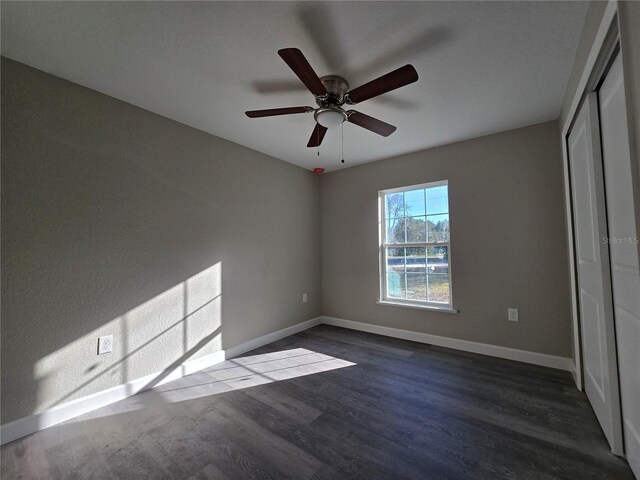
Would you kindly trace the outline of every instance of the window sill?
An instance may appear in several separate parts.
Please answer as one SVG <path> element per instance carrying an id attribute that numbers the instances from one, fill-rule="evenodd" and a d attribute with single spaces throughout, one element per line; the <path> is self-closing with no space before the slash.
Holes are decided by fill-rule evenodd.
<path id="1" fill-rule="evenodd" d="M 440 312 L 443 313 L 449 313 L 454 314 L 459 313 L 459 310 L 454 309 L 448 306 L 441 307 L 432 305 L 423 305 L 404 303 L 389 301 L 377 300 L 377 304 L 388 306 L 403 307 Z"/>

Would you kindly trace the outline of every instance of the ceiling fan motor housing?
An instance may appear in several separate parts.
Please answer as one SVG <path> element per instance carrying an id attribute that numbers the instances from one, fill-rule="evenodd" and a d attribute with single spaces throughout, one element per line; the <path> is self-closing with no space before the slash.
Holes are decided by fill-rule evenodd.
<path id="1" fill-rule="evenodd" d="M 345 102 L 344 96 L 349 90 L 349 85 L 345 79 L 340 76 L 330 75 L 319 78 L 328 92 L 328 96 L 316 96 L 316 103 L 321 107 L 341 107 Z"/>

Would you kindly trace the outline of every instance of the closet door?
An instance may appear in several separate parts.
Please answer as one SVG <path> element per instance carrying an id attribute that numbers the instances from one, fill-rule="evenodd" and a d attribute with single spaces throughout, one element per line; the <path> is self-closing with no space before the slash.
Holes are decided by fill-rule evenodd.
<path id="1" fill-rule="evenodd" d="M 618 54 L 599 92 L 600 122 L 608 224 L 608 238 L 613 289 L 613 302 L 615 317 L 622 411 L 622 422 L 627 459 L 636 476 L 640 479 L 640 272 L 638 258 L 638 240 L 635 215 L 633 182 L 628 135 L 624 87 L 621 58 Z"/>
<path id="2" fill-rule="evenodd" d="M 619 455 L 623 454 L 615 333 L 612 303 L 608 244 L 601 239 L 607 235 L 606 213 L 597 109 L 597 94 L 592 93 L 587 96 L 577 116 L 568 138 L 568 142 L 576 251 L 578 297 L 580 316 L 585 391 L 613 452 Z"/>

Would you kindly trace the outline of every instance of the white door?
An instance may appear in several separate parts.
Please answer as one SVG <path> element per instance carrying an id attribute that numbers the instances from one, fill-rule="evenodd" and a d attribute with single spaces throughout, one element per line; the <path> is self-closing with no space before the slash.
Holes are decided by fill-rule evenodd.
<path id="1" fill-rule="evenodd" d="M 618 54 L 599 92 L 600 122 L 608 224 L 608 238 L 613 288 L 613 302 L 615 317 L 622 412 L 622 422 L 627 460 L 636 476 L 640 479 L 640 271 L 638 259 L 638 241 L 635 214 L 632 170 L 628 136 L 624 88 L 621 59 Z"/>
<path id="2" fill-rule="evenodd" d="M 597 94 L 591 93 L 587 97 L 577 116 L 568 140 L 576 252 L 578 295 L 582 343 L 585 391 L 613 452 L 622 456 L 623 450 L 617 365 L 615 331 L 613 313 L 608 244 L 602 240 L 607 234 L 606 213 L 597 109 Z"/>

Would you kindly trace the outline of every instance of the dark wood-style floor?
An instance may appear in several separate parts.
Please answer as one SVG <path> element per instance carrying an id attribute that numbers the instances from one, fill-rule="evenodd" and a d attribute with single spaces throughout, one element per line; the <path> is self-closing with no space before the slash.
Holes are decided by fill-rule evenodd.
<path id="1" fill-rule="evenodd" d="M 35 434 L 2 447 L 2 478 L 153 479 L 394 479 L 521 479 L 633 479 L 626 462 L 612 455 L 585 396 L 577 390 L 566 372 L 327 326 L 319 326 L 264 347 L 246 355 Z"/>

